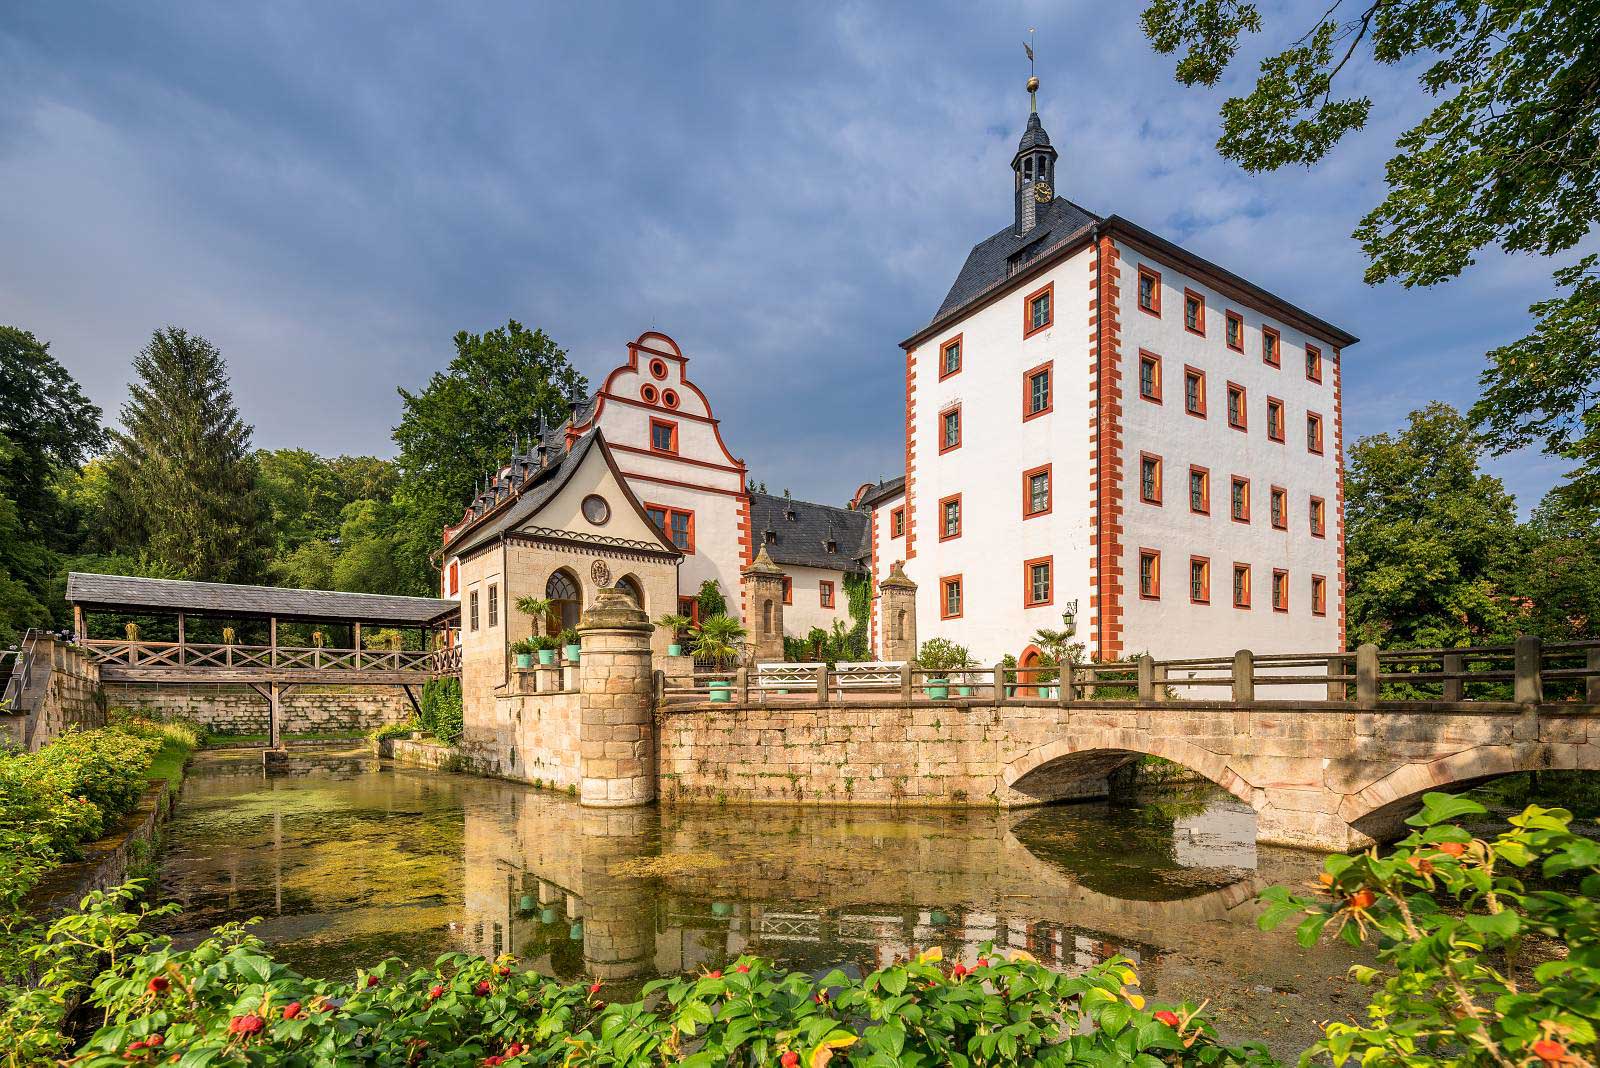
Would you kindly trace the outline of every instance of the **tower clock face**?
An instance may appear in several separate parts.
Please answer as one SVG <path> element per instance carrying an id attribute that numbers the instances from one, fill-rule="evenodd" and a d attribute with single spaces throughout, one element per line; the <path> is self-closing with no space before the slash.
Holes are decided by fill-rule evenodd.
<path id="1" fill-rule="evenodd" d="M 1053 197 L 1053 191 L 1048 183 L 1043 180 L 1038 180 L 1034 186 L 1034 195 L 1036 200 L 1040 203 L 1048 203 Z"/>

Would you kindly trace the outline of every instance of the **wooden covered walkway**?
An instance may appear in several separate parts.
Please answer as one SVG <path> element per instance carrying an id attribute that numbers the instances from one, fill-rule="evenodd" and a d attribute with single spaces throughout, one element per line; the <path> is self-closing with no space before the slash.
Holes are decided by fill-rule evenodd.
<path id="1" fill-rule="evenodd" d="M 296 685 L 399 686 L 416 702 L 412 688 L 435 676 L 459 673 L 459 649 L 451 639 L 459 617 L 459 603 L 453 600 L 172 580 L 72 572 L 68 576 L 67 599 L 72 606 L 77 644 L 98 663 L 102 682 L 165 684 L 243 683 L 257 690 L 270 704 L 271 748 L 279 748 L 280 701 Z M 92 615 L 118 617 L 175 617 L 175 639 L 152 640 L 132 633 L 120 638 L 92 637 Z M 189 624 L 198 618 L 217 630 L 219 621 L 265 627 L 267 642 L 191 641 Z M 350 644 L 280 643 L 280 625 L 340 628 Z M 420 632 L 419 648 L 364 648 L 363 634 L 369 628 Z"/>

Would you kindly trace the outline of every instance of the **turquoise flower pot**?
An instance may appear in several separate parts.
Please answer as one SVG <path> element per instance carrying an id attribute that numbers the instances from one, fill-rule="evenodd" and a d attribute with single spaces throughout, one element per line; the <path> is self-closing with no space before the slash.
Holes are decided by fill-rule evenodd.
<path id="1" fill-rule="evenodd" d="M 546 666 L 554 664 L 555 658 L 556 650 L 552 648 L 538 650 L 539 663 Z"/>
<path id="2" fill-rule="evenodd" d="M 709 698 L 712 703 L 729 703 L 731 699 L 732 683 L 727 680 L 714 680 L 709 682 Z"/>
<path id="3" fill-rule="evenodd" d="M 937 700 L 946 699 L 949 695 L 949 683 L 947 678 L 930 678 L 926 680 L 925 691 L 928 697 Z"/>
<path id="4" fill-rule="evenodd" d="M 667 654 L 668 656 L 677 657 L 682 655 L 682 649 L 681 644 L 675 643 L 669 644 Z"/>
<path id="5" fill-rule="evenodd" d="M 532 668 L 533 662 L 533 657 L 531 653 L 517 653 L 515 656 L 515 665 L 518 670 L 528 670 Z"/>
<path id="6" fill-rule="evenodd" d="M 581 644 L 572 644 L 564 646 L 564 655 L 568 662 L 577 663 L 579 660 L 581 649 Z"/>

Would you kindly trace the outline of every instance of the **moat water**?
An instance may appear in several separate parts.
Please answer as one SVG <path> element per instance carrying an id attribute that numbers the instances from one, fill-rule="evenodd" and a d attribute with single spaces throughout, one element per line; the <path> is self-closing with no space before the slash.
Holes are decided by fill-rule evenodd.
<path id="1" fill-rule="evenodd" d="M 164 928 L 187 943 L 225 922 L 262 918 L 254 929 L 286 963 L 313 975 L 340 976 L 391 955 L 421 966 L 446 951 L 517 955 L 524 965 L 564 979 L 598 975 L 618 999 L 656 976 L 720 967 L 742 953 L 760 954 L 794 970 L 867 972 L 917 948 L 941 946 L 947 959 L 975 959 L 983 943 L 1025 949 L 1051 967 L 1073 970 L 1119 954 L 1137 960 L 1144 991 L 1157 998 L 1204 1000 L 1226 1038 L 1263 1040 L 1281 1054 L 1294 1054 L 1316 1035 L 1316 1021 L 1359 1013 L 1367 992 L 1344 979 L 1353 957 L 1342 946 L 1300 950 L 1289 931 L 1258 932 L 1254 895 L 1267 884 L 1303 884 L 1321 867 L 1314 854 L 1255 845 L 1253 813 L 1229 795 L 1209 786 L 1180 787 L 1127 804 L 1087 803 L 1013 812 L 761 807 L 587 811 L 564 795 L 499 781 L 396 767 L 355 749 L 298 754 L 290 774 L 263 777 L 258 750 L 203 753 L 194 763 L 168 834 L 162 865 L 162 893 L 184 910 Z"/>

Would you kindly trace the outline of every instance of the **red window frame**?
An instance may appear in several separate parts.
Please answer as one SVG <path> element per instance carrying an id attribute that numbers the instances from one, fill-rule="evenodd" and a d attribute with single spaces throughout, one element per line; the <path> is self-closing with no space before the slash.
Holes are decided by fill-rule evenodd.
<path id="1" fill-rule="evenodd" d="M 1151 289 L 1152 301 L 1150 306 L 1146 307 L 1139 299 L 1139 286 L 1136 282 L 1135 302 L 1139 309 L 1158 318 L 1162 317 L 1161 296 L 1161 276 L 1160 272 L 1140 264 L 1137 270 L 1139 279 L 1149 278 L 1152 282 Z"/>
<path id="2" fill-rule="evenodd" d="M 1285 569 L 1273 569 L 1272 576 L 1272 606 L 1274 611 L 1287 613 L 1289 609 L 1289 572 Z"/>
<path id="3" fill-rule="evenodd" d="M 954 619 L 963 617 L 965 608 L 964 587 L 962 573 L 952 575 L 942 576 L 939 581 L 939 589 L 940 601 L 939 607 L 941 619 Z M 953 584 L 956 588 L 958 604 L 957 610 L 953 613 L 948 610 L 949 602 L 948 590 Z"/>
<path id="4" fill-rule="evenodd" d="M 892 509 L 890 513 L 890 535 L 891 539 L 904 537 L 906 530 L 906 508 L 903 504 Z"/>
<path id="5" fill-rule="evenodd" d="M 686 554 L 695 554 L 695 514 L 693 510 L 646 502 L 642 502 L 648 516 L 655 511 L 661 513 L 663 518 L 659 528 L 669 542 Z M 672 535 L 672 519 L 676 515 L 687 516 L 686 533 L 688 547 L 678 546 Z"/>
<path id="6" fill-rule="evenodd" d="M 459 592 L 459 563 L 453 560 L 449 566 L 448 577 L 449 577 L 448 586 L 448 591 L 450 595 L 457 595 Z"/>
<path id="7" fill-rule="evenodd" d="M 1054 313 L 1056 305 L 1053 294 L 1053 281 L 1027 295 L 1023 301 L 1023 338 L 1027 339 L 1035 334 L 1049 329 L 1053 324 Z M 1037 326 L 1032 325 L 1032 310 L 1034 302 L 1043 295 L 1049 297 L 1049 312 L 1044 322 Z"/>
<path id="8" fill-rule="evenodd" d="M 1053 555 L 1025 560 L 1023 564 L 1023 601 L 1025 609 L 1053 605 L 1055 588 L 1053 568 Z M 1049 569 L 1048 580 L 1048 592 L 1043 600 L 1033 600 L 1033 588 L 1032 575 L 1034 567 L 1042 565 Z"/>
<path id="9" fill-rule="evenodd" d="M 1248 432 L 1248 395 L 1246 387 L 1231 381 L 1226 385 L 1227 395 L 1230 400 L 1235 394 L 1239 397 L 1238 410 L 1238 421 L 1234 420 L 1231 404 L 1225 409 L 1225 413 L 1229 427 L 1242 432 Z"/>
<path id="10" fill-rule="evenodd" d="M 1188 584 L 1191 603 L 1210 605 L 1210 557 L 1191 555 L 1190 560 L 1190 573 L 1188 577 Z M 1197 597 L 1194 590 L 1194 569 L 1197 564 L 1201 566 L 1201 592 Z"/>
<path id="11" fill-rule="evenodd" d="M 1314 538 L 1326 538 L 1326 503 L 1324 498 L 1312 495 L 1309 500 L 1308 515 L 1311 533 Z"/>
<path id="12" fill-rule="evenodd" d="M 938 451 L 940 455 L 959 449 L 962 443 L 963 429 L 963 419 L 960 403 L 945 408 L 939 412 L 937 432 L 938 436 Z M 953 413 L 956 418 L 956 441 L 952 444 L 946 444 L 945 428 L 947 419 Z"/>
<path id="13" fill-rule="evenodd" d="M 1210 515 L 1210 498 L 1209 494 L 1210 482 L 1210 472 L 1208 468 L 1197 465 L 1190 465 L 1189 470 L 1190 480 L 1188 488 L 1190 510 L 1192 514 Z M 1194 475 L 1200 475 L 1202 479 L 1202 499 L 1200 508 L 1196 508 L 1194 504 L 1193 487 Z"/>
<path id="14" fill-rule="evenodd" d="M 698 598 L 692 597 L 678 596 L 678 614 L 687 618 L 696 623 L 700 621 L 700 607 Z"/>
<path id="15" fill-rule="evenodd" d="M 1136 385 L 1140 396 L 1145 400 L 1158 404 L 1163 404 L 1162 381 L 1162 357 L 1154 353 L 1144 350 L 1139 351 L 1139 378 Z M 1152 382 L 1153 392 L 1148 394 L 1143 391 L 1143 377 L 1142 372 L 1143 366 L 1148 361 L 1153 367 Z"/>
<path id="16" fill-rule="evenodd" d="M 1273 529 L 1288 530 L 1288 499 L 1286 487 L 1271 485 L 1269 489 L 1269 523 Z"/>
<path id="17" fill-rule="evenodd" d="M 964 352 L 963 333 L 959 333 L 939 344 L 938 353 L 938 379 L 942 381 L 959 373 L 963 366 Z M 951 347 L 956 348 L 956 366 L 952 369 L 947 369 L 946 355 Z"/>
<path id="18" fill-rule="evenodd" d="M 782 603 L 786 605 L 792 605 L 793 601 L 793 585 L 791 576 L 787 575 L 783 575 L 781 580 L 782 598 Z"/>
<path id="19" fill-rule="evenodd" d="M 1313 574 L 1311 588 L 1312 614 L 1316 616 L 1325 616 L 1327 612 L 1326 577 L 1319 574 Z"/>
<path id="20" fill-rule="evenodd" d="M 1280 444 L 1286 442 L 1286 404 L 1280 399 L 1269 395 L 1267 398 L 1266 433 L 1268 440 Z"/>
<path id="21" fill-rule="evenodd" d="M 1141 451 L 1139 459 L 1138 478 L 1138 491 L 1141 502 L 1154 505 L 1160 507 L 1163 502 L 1163 461 L 1160 455 Z M 1155 462 L 1154 492 L 1152 496 L 1146 497 L 1143 474 L 1144 466 L 1147 460 Z"/>
<path id="22" fill-rule="evenodd" d="M 1322 417 L 1319 413 L 1307 412 L 1307 449 L 1310 454 L 1320 455 L 1324 454 L 1324 425 Z M 1313 427 L 1315 428 L 1314 445 L 1313 436 L 1310 432 Z"/>
<path id="23" fill-rule="evenodd" d="M 1053 464 L 1048 463 L 1022 472 L 1022 518 L 1025 520 L 1049 514 L 1053 511 L 1054 489 L 1052 468 Z M 1040 474 L 1046 475 L 1048 485 L 1048 500 L 1045 508 L 1038 511 L 1029 511 L 1032 502 L 1031 493 L 1031 481 L 1033 477 Z"/>
<path id="24" fill-rule="evenodd" d="M 1321 350 L 1316 346 L 1307 344 L 1305 348 L 1306 358 L 1306 376 L 1309 381 L 1320 384 L 1323 380 Z"/>
<path id="25" fill-rule="evenodd" d="M 819 580 L 819 607 L 831 609 L 835 607 L 835 586 L 832 580 Z"/>
<path id="26" fill-rule="evenodd" d="M 1233 567 L 1232 580 L 1231 598 L 1234 608 L 1245 610 L 1251 609 L 1251 569 L 1248 563 L 1235 562 Z M 1241 574 L 1243 578 L 1243 584 L 1239 581 Z"/>
<path id="27" fill-rule="evenodd" d="M 1263 361 L 1266 365 L 1281 369 L 1282 349 L 1281 335 L 1278 330 L 1266 325 L 1262 325 L 1262 336 Z M 1272 343 L 1269 348 L 1267 340 L 1270 336 Z"/>
<path id="28" fill-rule="evenodd" d="M 1053 386 L 1053 360 L 1038 365 L 1024 372 L 1022 380 L 1022 422 L 1052 413 L 1055 394 Z M 1046 380 L 1047 404 L 1036 412 L 1031 409 L 1033 380 L 1042 373 Z"/>
<path id="29" fill-rule="evenodd" d="M 1205 299 L 1202 293 L 1186 288 L 1184 294 L 1183 324 L 1186 331 L 1202 337 L 1206 336 L 1205 311 Z M 1196 325 L 1191 326 L 1189 322 L 1188 309 L 1190 300 L 1197 302 L 1198 308 L 1196 318 Z"/>
<path id="30" fill-rule="evenodd" d="M 1235 522 L 1247 524 L 1251 523 L 1251 486 L 1249 477 L 1233 475 L 1230 477 L 1229 498 L 1229 510 L 1230 518 Z M 1234 491 L 1242 487 L 1242 515 L 1235 513 L 1234 504 Z"/>
<path id="31" fill-rule="evenodd" d="M 649 441 L 650 451 L 658 454 L 677 455 L 679 451 L 678 422 L 651 417 L 650 422 L 650 437 Z M 666 428 L 669 436 L 669 448 L 659 448 L 656 442 L 656 432 L 658 428 Z"/>
<path id="32" fill-rule="evenodd" d="M 1187 414 L 1202 419 L 1207 418 L 1206 376 L 1204 371 L 1191 365 L 1186 365 L 1184 369 L 1184 409 Z M 1193 409 L 1189 405 L 1189 394 L 1188 389 L 1191 379 L 1198 381 L 1197 395 L 1198 407 Z"/>
<path id="33" fill-rule="evenodd" d="M 1245 352 L 1243 329 L 1244 331 L 1244 321 L 1242 315 L 1231 310 L 1225 310 L 1225 331 L 1224 338 L 1226 348 L 1239 353 Z M 1235 332 L 1236 326 L 1237 344 L 1231 337 Z"/>
<path id="34" fill-rule="evenodd" d="M 1138 553 L 1139 559 L 1136 577 L 1141 599 L 1150 600 L 1161 600 L 1161 554 L 1159 550 L 1147 548 L 1140 548 Z M 1150 561 L 1150 587 L 1147 592 L 1144 580 L 1145 560 Z"/>
<path id="35" fill-rule="evenodd" d="M 941 498 L 938 502 L 937 522 L 938 526 L 938 540 L 942 542 L 959 538 L 962 533 L 962 526 L 964 519 L 964 511 L 961 492 Z M 954 533 L 946 533 L 945 514 L 946 505 L 952 502 L 957 506 L 956 521 L 956 528 Z"/>

